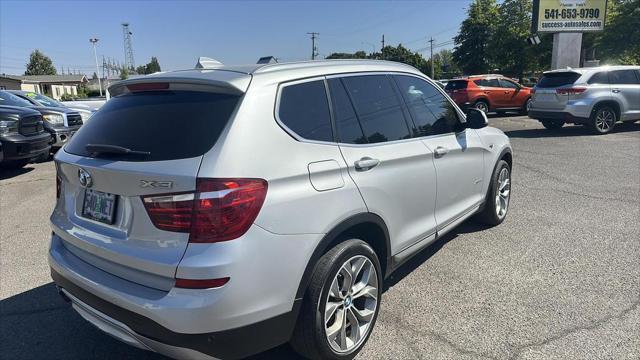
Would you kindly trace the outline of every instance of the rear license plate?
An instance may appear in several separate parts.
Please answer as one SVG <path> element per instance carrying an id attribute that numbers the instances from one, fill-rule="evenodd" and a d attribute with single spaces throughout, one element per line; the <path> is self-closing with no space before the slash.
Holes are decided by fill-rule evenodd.
<path id="1" fill-rule="evenodd" d="M 117 195 L 88 189 L 86 189 L 84 198 L 82 215 L 87 218 L 108 224 L 113 224 L 116 204 L 116 196 Z"/>

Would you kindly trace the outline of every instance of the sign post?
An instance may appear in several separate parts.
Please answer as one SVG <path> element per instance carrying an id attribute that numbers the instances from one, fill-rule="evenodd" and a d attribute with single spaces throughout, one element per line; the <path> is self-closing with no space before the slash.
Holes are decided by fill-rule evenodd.
<path id="1" fill-rule="evenodd" d="M 582 42 L 582 33 L 586 32 L 603 31 L 605 23 L 607 0 L 533 0 L 533 6 L 532 29 L 533 33 L 554 33 L 554 39 L 551 65 L 552 69 L 556 69 L 568 67 L 579 67 Z"/>

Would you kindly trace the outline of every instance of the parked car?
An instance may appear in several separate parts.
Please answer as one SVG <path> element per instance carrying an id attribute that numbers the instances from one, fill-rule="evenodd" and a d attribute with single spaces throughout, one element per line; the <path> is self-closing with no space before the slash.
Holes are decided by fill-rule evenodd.
<path id="1" fill-rule="evenodd" d="M 106 98 L 92 98 L 90 99 L 85 99 L 70 101 L 63 101 L 62 103 L 66 106 L 75 109 L 83 109 L 95 112 L 106 102 Z"/>
<path id="2" fill-rule="evenodd" d="M 83 123 L 87 121 L 95 111 L 84 107 L 69 105 L 60 102 L 45 95 L 39 94 L 34 92 L 18 90 L 7 90 L 7 91 L 28 101 L 33 105 L 43 107 L 57 107 L 68 108 L 77 112 L 81 115 Z"/>
<path id="3" fill-rule="evenodd" d="M 52 276 L 61 293 L 84 318 L 123 342 L 178 358 L 240 358 L 290 341 L 296 351 L 312 359 L 351 359 L 360 351 L 370 334 L 379 312 L 384 279 L 408 259 L 474 214 L 491 226 L 503 222 L 509 206 L 512 157 L 509 139 L 498 129 L 487 127 L 486 114 L 474 109 L 466 116 L 435 83 L 411 66 L 392 62 L 365 60 L 337 60 L 230 67 L 217 64 L 212 68 L 163 73 L 123 81 L 109 87 L 113 96 L 55 157 L 60 192 L 51 219 L 52 233 L 49 259 Z"/>
<path id="4" fill-rule="evenodd" d="M 539 121 L 548 129 L 559 129 L 566 123 L 580 124 L 587 125 L 596 134 L 605 134 L 612 131 L 618 121 L 633 122 L 640 120 L 640 66 L 605 66 L 601 67 L 556 70 L 545 72 L 536 86 L 528 116 Z"/>
<path id="5" fill-rule="evenodd" d="M 526 114 L 531 98 L 531 88 L 523 86 L 512 80 L 501 75 L 491 74 L 485 75 L 477 75 L 451 80 L 447 83 L 445 89 L 455 102 L 464 109 L 471 107 L 478 109 L 484 112 L 490 112 L 494 111 L 500 113 L 508 111 L 519 111 Z"/>
<path id="6" fill-rule="evenodd" d="M 4 90 L 0 90 L 0 105 L 7 105 L 24 107 L 28 107 L 39 111 L 45 121 L 44 124 L 45 131 L 51 134 L 52 139 L 51 146 L 51 150 L 55 152 L 69 140 L 83 124 L 81 116 L 78 112 L 65 107 L 60 107 L 38 106 L 23 98 Z"/>
<path id="7" fill-rule="evenodd" d="M 32 109 L 19 107 L 0 105 L 0 166 L 5 167 L 20 168 L 44 154 L 48 154 L 50 146 L 50 135 L 44 131 L 43 120 L 40 113 Z"/>

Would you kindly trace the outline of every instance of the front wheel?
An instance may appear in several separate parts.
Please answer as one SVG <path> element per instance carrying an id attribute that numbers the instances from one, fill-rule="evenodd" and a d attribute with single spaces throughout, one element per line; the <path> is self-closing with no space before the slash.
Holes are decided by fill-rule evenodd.
<path id="1" fill-rule="evenodd" d="M 530 99 L 532 98 L 528 98 L 525 103 L 521 111 L 522 116 L 523 115 L 527 115 L 531 107 L 532 100 Z"/>
<path id="2" fill-rule="evenodd" d="M 508 163 L 501 159 L 496 166 L 492 176 L 488 191 L 485 199 L 485 203 L 483 208 L 477 217 L 483 223 L 494 226 L 503 222 L 506 217 L 510 202 L 511 188 L 511 169 Z"/>
<path id="3" fill-rule="evenodd" d="M 364 241 L 357 239 L 351 239 L 337 245 L 322 256 L 316 266 L 309 286 L 304 297 L 300 316 L 291 343 L 296 352 L 310 359 L 352 359 L 364 346 L 375 324 L 377 318 L 382 291 L 382 274 L 379 261 L 373 249 Z"/>

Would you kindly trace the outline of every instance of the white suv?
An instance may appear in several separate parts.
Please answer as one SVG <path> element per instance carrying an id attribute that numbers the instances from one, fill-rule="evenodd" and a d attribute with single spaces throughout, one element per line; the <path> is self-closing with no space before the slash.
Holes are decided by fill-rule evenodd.
<path id="1" fill-rule="evenodd" d="M 566 123 L 584 124 L 590 127 L 595 134 L 604 134 L 610 132 L 618 121 L 633 122 L 640 120 L 640 66 L 604 66 L 602 67 L 575 69 L 563 69 L 546 72 L 535 87 L 534 92 L 528 113 L 530 117 L 538 120 L 548 129 L 559 129 Z"/>
<path id="2" fill-rule="evenodd" d="M 120 82 L 109 88 L 113 96 L 56 156 L 58 200 L 50 220 L 53 229 L 49 258 L 52 275 L 61 293 L 85 319 L 123 342 L 178 358 L 240 358 L 290 341 L 298 352 L 310 358 L 350 359 L 356 355 L 369 337 L 380 307 L 384 279 L 399 265 L 475 213 L 488 224 L 501 224 L 509 207 L 512 157 L 509 140 L 501 131 L 487 126 L 485 114 L 473 109 L 467 118 L 439 87 L 413 67 L 384 61 L 318 61 L 297 63 L 231 67 L 214 64 L 209 68 L 163 73 Z"/>

